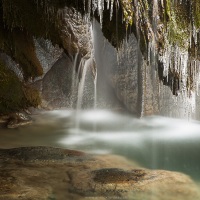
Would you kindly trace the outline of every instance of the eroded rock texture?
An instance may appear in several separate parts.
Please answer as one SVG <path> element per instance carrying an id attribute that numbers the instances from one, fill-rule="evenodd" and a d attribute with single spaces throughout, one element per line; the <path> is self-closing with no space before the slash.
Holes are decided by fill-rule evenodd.
<path id="1" fill-rule="evenodd" d="M 199 192 L 198 188 L 190 178 L 182 174 L 175 172 L 156 170 L 153 171 L 140 168 L 136 165 L 130 163 L 126 160 L 117 156 L 96 156 L 90 155 L 77 151 L 46 147 L 25 147 L 27 148 L 7 149 L 0 149 L 0 200 L 14 200 L 21 199 L 42 200 L 57 199 L 61 200 L 72 199 L 78 200 L 95 198 L 100 199 L 126 199 L 137 200 L 144 199 L 157 200 L 161 199 L 166 200 L 191 200 L 199 198 Z"/>

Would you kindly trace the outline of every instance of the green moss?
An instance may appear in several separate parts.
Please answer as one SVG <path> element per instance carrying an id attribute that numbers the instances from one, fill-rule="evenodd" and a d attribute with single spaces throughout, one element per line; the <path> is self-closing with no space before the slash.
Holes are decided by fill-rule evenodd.
<path id="1" fill-rule="evenodd" d="M 133 23 L 133 17 L 134 13 L 133 8 L 132 0 L 120 0 L 121 5 L 123 13 L 124 19 L 125 22 L 127 27 L 130 25 L 131 27 Z"/>
<path id="2" fill-rule="evenodd" d="M 62 26 L 62 10 L 65 6 L 73 8 L 74 12 L 79 12 L 83 14 L 90 12 L 88 4 L 90 1 L 85 0 L 85 10 L 84 7 L 84 1 L 68 0 L 2 0 L 0 3 L 0 50 L 11 56 L 21 66 L 25 79 L 34 78 L 42 74 L 42 68 L 36 56 L 33 37 L 38 38 L 42 37 L 51 40 L 53 44 L 57 44 L 64 48 L 63 40 L 60 33 Z M 152 36 L 152 30 L 155 31 L 155 27 L 153 27 L 153 0 L 138 0 L 139 6 L 134 4 L 135 1 L 129 0 L 119 0 L 119 8 L 115 0 L 113 11 L 113 17 L 110 21 L 110 10 L 104 9 L 103 31 L 104 35 L 114 47 L 119 48 L 124 38 L 133 32 L 139 33 L 138 37 L 143 55 L 147 56 L 147 45 Z M 160 23 L 164 25 L 163 32 L 158 33 L 163 36 L 157 40 L 159 48 L 165 48 L 165 40 L 168 40 L 171 45 L 176 45 L 187 51 L 189 45 L 189 41 L 191 24 L 196 26 L 196 28 L 200 28 L 200 1 L 194 0 L 183 0 L 181 4 L 180 1 L 163 0 L 163 6 L 159 0 L 159 7 Z M 1 76 L 7 74 L 2 80 L 2 95 L 0 99 L 2 107 L 10 109 L 16 107 L 16 109 L 21 108 L 27 105 L 32 105 L 37 106 L 40 102 L 39 93 L 23 85 L 12 72 L 8 70 L 1 64 Z M 140 30 L 136 31 L 139 27 L 136 27 L 134 12 L 134 8 L 139 9 L 140 23 Z M 14 84 L 16 84 L 16 97 L 12 99 L 6 92 Z M 200 50 L 195 43 L 190 51 L 194 57 Z M 94 17 L 99 20 L 98 12 L 94 12 Z M 191 85 L 192 81 L 188 81 L 188 85 Z M 175 73 L 172 70 L 172 75 Z"/>
<path id="3" fill-rule="evenodd" d="M 17 77 L 14 72 L 6 68 L 6 67 L 1 61 L 0 63 L 0 86 L 1 84 L 0 91 L 0 112 L 2 113 L 18 110 L 24 106 L 25 97 L 22 88 L 22 84 Z"/>
<path id="4" fill-rule="evenodd" d="M 171 13 L 171 0 L 166 0 L 165 3 L 165 12 L 168 17 L 169 18 L 170 18 L 172 14 Z"/>
<path id="5" fill-rule="evenodd" d="M 16 111 L 32 106 L 37 107 L 40 103 L 40 99 L 38 91 L 37 91 L 26 86 L 21 82 L 13 71 L 7 68 L 5 64 L 1 61 L 0 62 L 0 86 L 1 84 L 0 91 L 0 113 L 7 113 Z"/>
<path id="6" fill-rule="evenodd" d="M 184 2 L 181 3 L 177 1 L 177 2 L 173 4 L 171 1 L 167 0 L 166 7 L 166 12 L 168 17 L 168 21 L 164 24 L 167 28 L 168 35 L 168 39 L 171 44 L 175 44 L 183 49 L 186 49 L 186 51 L 188 47 L 187 42 L 189 40 L 190 32 L 189 27 L 190 29 L 190 15 L 188 9 L 188 3 Z"/>
<path id="7" fill-rule="evenodd" d="M 23 86 L 23 91 L 26 98 L 27 104 L 27 105 L 31 106 L 36 107 L 41 104 L 41 100 L 40 96 L 39 91 L 29 86 Z"/>
<path id="8" fill-rule="evenodd" d="M 191 0 L 191 11 L 193 14 L 193 18 L 194 22 L 193 22 L 196 27 L 196 28 L 200 28 L 200 1 L 195 0 Z"/>

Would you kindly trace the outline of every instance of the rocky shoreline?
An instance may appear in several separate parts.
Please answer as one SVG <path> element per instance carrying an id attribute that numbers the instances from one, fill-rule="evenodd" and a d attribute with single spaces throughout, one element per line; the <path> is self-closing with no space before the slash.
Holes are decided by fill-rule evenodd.
<path id="1" fill-rule="evenodd" d="M 5 115 L 0 115 L 0 127 L 6 127 L 10 129 L 18 128 L 18 127 L 32 124 L 33 121 L 32 120 L 30 116 L 24 112 L 14 112 L 16 113 L 12 113 Z"/>
<path id="2" fill-rule="evenodd" d="M 49 147 L 23 147 L 11 149 L 0 149 L 0 200 L 28 200 L 63 200 L 72 199 L 83 200 L 96 199 L 100 200 L 106 199 L 155 200 L 190 200 L 199 199 L 200 195 L 198 187 L 188 176 L 180 173 L 161 170 L 150 170 L 142 168 L 138 165 L 127 160 L 125 158 L 113 155 L 94 155 L 88 154 L 78 151 Z"/>

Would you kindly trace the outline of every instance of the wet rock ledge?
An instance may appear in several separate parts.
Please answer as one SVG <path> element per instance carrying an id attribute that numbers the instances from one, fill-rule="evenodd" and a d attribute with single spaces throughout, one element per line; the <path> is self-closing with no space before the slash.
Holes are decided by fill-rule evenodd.
<path id="1" fill-rule="evenodd" d="M 12 129 L 17 128 L 21 126 L 24 126 L 32 124 L 33 121 L 32 120 L 29 114 L 28 114 L 24 112 L 16 112 L 14 113 L 10 113 L 5 115 L 1 115 L 0 113 L 0 128 L 2 127 L 6 127 Z"/>
<path id="2" fill-rule="evenodd" d="M 189 200 L 200 199 L 198 188 L 190 178 L 180 173 L 167 171 L 143 169 L 121 157 L 112 155 L 92 155 L 77 151 L 63 149 L 50 147 L 21 147 L 23 148 L 5 149 L 0 149 L 0 200 L 75 200 L 83 200 L 96 199 L 100 200 L 107 199 L 156 200 Z"/>

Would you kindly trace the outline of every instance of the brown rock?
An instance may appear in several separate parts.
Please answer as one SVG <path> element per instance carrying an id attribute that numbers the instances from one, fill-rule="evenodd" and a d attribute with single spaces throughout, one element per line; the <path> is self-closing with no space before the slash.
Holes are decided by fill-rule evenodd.
<path id="1" fill-rule="evenodd" d="M 32 123 L 32 119 L 27 115 L 24 113 L 19 112 L 21 113 L 16 112 L 18 113 L 14 113 L 10 114 L 8 121 L 7 128 L 18 128 L 20 126 L 28 125 Z"/>
<path id="2" fill-rule="evenodd" d="M 73 199 L 82 200 L 96 199 L 100 200 L 107 199 L 153 200 L 192 200 L 200 198 L 198 188 L 190 178 L 183 174 L 175 172 L 156 170 L 149 170 L 140 168 L 135 164 L 128 162 L 125 158 L 109 155 L 96 156 L 83 153 L 82 152 L 49 147 L 26 147 L 20 148 L 0 150 L 0 200 L 15 200 L 19 199 L 24 200 L 30 199 L 31 200 L 69 200 Z"/>

